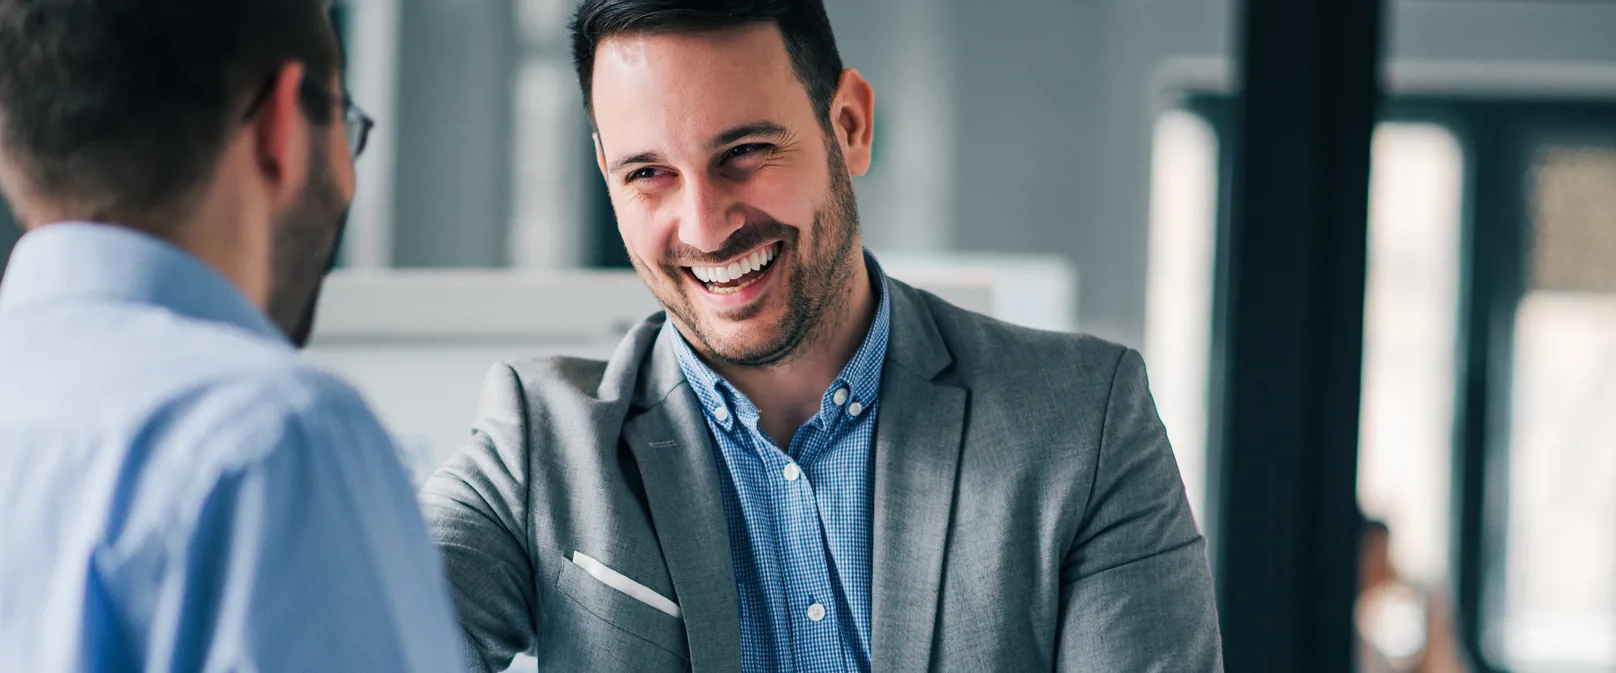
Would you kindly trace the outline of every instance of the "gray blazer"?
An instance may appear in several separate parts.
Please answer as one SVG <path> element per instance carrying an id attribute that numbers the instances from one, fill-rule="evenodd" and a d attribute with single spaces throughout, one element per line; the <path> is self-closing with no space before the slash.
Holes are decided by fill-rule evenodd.
<path id="1" fill-rule="evenodd" d="M 872 659 L 874 671 L 1221 671 L 1220 639 L 1204 543 L 1192 519 L 1172 452 L 1149 394 L 1141 357 L 1130 350 L 1089 337 L 1026 330 L 973 314 L 894 280 L 891 329 L 873 457 Z M 686 383 L 657 315 L 632 330 L 608 362 L 558 358 L 495 365 L 487 380 L 471 442 L 427 481 L 421 497 L 434 537 L 444 553 L 473 671 L 500 671 L 517 652 L 532 652 L 546 671 L 736 671 L 740 665 L 738 604 L 715 455 L 698 401 Z"/>

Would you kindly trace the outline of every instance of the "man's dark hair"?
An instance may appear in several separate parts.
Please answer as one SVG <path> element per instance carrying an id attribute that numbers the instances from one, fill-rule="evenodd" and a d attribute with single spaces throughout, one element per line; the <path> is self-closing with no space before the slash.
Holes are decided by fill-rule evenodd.
<path id="1" fill-rule="evenodd" d="M 100 219 L 129 218 L 160 220 L 183 212 L 192 194 L 215 170 L 232 127 L 240 123 L 253 96 L 265 90 L 277 70 L 290 62 L 303 62 L 308 80 L 324 88 L 341 64 L 337 41 L 326 13 L 330 0 L 0 0 L 0 147 L 17 181 L 12 187 L 34 197 L 69 205 L 76 216 Z M 323 125 L 336 119 L 330 102 L 305 92 L 301 105 L 312 121 Z"/>
<path id="2" fill-rule="evenodd" d="M 843 68 L 829 20 L 822 0 L 583 0 L 572 22 L 572 47 L 575 64 L 586 106 L 593 118 L 592 78 L 597 48 L 608 38 L 629 35 L 688 33 L 720 30 L 760 23 L 774 23 L 781 32 L 796 75 L 805 87 L 821 124 L 828 128 L 830 107 L 836 93 Z"/>

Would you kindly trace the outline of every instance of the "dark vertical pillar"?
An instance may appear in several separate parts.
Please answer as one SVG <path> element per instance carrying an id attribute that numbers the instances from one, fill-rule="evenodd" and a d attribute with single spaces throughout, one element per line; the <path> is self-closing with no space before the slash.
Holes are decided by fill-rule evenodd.
<path id="1" fill-rule="evenodd" d="M 1473 671 L 1494 672 L 1486 654 L 1483 619 L 1500 595 L 1496 577 L 1487 571 L 1503 558 L 1507 526 L 1508 448 L 1512 354 L 1516 310 L 1524 292 L 1530 216 L 1526 181 L 1531 163 L 1504 110 L 1485 107 L 1467 118 L 1468 209 L 1461 268 L 1462 312 L 1458 391 L 1456 398 L 1454 483 L 1456 532 L 1454 536 L 1455 616 L 1461 641 Z"/>
<path id="2" fill-rule="evenodd" d="M 1343 672 L 1352 671 L 1353 623 L 1360 518 L 1355 497 L 1362 350 L 1370 143 L 1378 96 L 1381 0 L 1247 0 L 1244 20 L 1243 97 L 1238 107 L 1227 224 L 1223 232 L 1214 392 L 1219 402 L 1216 442 L 1219 601 L 1228 671 Z"/>

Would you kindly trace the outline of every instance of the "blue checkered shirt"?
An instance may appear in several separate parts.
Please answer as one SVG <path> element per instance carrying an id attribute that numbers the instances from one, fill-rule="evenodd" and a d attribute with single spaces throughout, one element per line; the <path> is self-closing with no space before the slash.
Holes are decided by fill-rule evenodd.
<path id="1" fill-rule="evenodd" d="M 744 672 L 809 671 L 870 671 L 872 506 L 871 461 L 882 370 L 889 340 L 890 304 L 886 277 L 872 257 L 866 258 L 879 295 L 879 307 L 863 344 L 823 396 L 819 413 L 798 429 L 785 452 L 758 428 L 759 411 L 746 396 L 702 362 L 682 338 L 674 338 L 682 371 L 702 404 L 725 478 L 720 481 L 738 592 L 742 665 Z"/>

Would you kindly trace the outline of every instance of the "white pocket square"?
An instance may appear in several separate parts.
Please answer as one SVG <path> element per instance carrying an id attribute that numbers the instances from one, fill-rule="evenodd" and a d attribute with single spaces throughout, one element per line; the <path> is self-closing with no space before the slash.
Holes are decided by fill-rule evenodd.
<path id="1" fill-rule="evenodd" d="M 636 582 L 604 565 L 597 560 L 579 551 L 575 550 L 571 561 L 578 567 L 596 579 L 610 587 L 628 596 L 675 618 L 680 618 L 680 608 L 675 602 Z"/>

